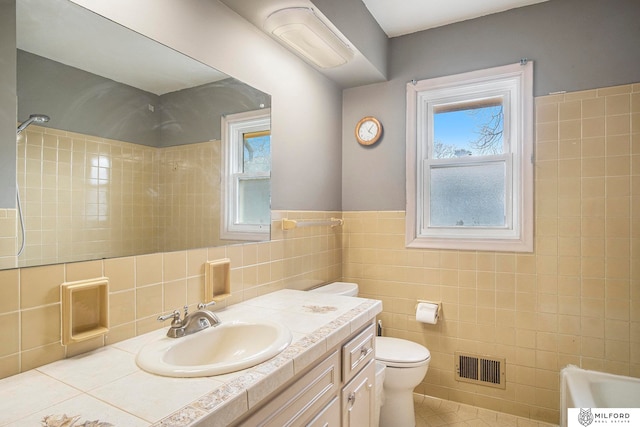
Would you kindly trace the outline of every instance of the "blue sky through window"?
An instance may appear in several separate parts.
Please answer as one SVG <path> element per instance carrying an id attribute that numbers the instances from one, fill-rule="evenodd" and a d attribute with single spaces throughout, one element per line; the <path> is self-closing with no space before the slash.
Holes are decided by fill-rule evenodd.
<path id="1" fill-rule="evenodd" d="M 245 137 L 243 145 L 244 149 L 243 160 L 245 173 L 260 172 L 270 172 L 271 159 L 270 152 L 270 135 L 259 135 L 261 136 Z"/>
<path id="2" fill-rule="evenodd" d="M 459 157 L 467 155 L 476 156 L 503 152 L 503 139 L 501 134 L 503 126 L 502 113 L 502 105 L 497 105 L 451 111 L 435 112 L 433 116 L 434 146 L 434 158 L 441 158 Z M 491 145 L 495 150 L 491 153 L 479 149 L 474 143 L 480 140 L 484 129 L 488 129 L 484 133 L 491 132 L 500 134 Z"/>

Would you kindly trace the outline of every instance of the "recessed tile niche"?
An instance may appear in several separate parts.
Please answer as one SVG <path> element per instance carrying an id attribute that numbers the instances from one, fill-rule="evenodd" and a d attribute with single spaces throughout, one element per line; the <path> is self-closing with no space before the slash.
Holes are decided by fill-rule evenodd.
<path id="1" fill-rule="evenodd" d="M 230 285 L 230 258 L 224 258 L 214 261 L 210 261 L 205 264 L 205 293 L 204 302 L 214 301 L 217 302 L 221 301 L 231 296 Z"/>
<path id="2" fill-rule="evenodd" d="M 108 277 L 93 279 L 75 282 L 69 282 L 61 284 L 62 302 L 62 340 L 64 345 L 87 340 L 105 334 L 109 331 L 108 310 Z"/>

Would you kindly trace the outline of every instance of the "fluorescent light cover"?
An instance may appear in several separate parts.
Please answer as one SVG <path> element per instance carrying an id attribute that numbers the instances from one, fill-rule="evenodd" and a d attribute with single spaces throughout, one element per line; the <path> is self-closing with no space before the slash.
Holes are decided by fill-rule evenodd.
<path id="1" fill-rule="evenodd" d="M 302 56 L 321 68 L 331 68 L 344 64 L 353 57 L 353 51 L 309 8 L 294 7 L 278 10 L 267 17 L 265 21 L 265 30 L 272 34 L 289 47 Z"/>

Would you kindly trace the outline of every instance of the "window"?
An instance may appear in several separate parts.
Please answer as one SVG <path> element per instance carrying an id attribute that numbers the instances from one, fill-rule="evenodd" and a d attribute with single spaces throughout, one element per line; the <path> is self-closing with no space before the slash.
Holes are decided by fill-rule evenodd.
<path id="1" fill-rule="evenodd" d="M 522 63 L 451 76 L 412 82 L 407 85 L 407 222 L 406 239 L 407 247 L 531 252 L 533 247 L 533 125 L 532 62 L 523 61 Z"/>
<path id="2" fill-rule="evenodd" d="M 241 240 L 268 240 L 270 229 L 270 172 L 271 166 L 270 133 L 270 109 L 228 115 L 222 118 L 224 171 L 222 203 L 223 217 L 221 235 L 222 239 Z"/>
<path id="3" fill-rule="evenodd" d="M 110 174 L 111 162 L 110 157 L 101 155 L 91 155 L 91 163 L 89 171 L 88 184 L 86 194 L 86 203 L 85 214 L 88 221 L 104 223 L 109 220 L 109 200 Z"/>

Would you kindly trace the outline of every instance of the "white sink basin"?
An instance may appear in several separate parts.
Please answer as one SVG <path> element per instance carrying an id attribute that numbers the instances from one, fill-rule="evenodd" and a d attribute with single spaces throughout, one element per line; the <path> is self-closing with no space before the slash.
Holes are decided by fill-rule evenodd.
<path id="1" fill-rule="evenodd" d="M 291 343 L 292 337 L 291 332 L 284 326 L 274 322 L 264 321 L 255 322 L 249 321 L 236 320 L 224 321 L 218 325 L 182 338 L 173 338 L 165 337 L 144 346 L 139 352 L 136 358 L 137 365 L 145 371 L 163 376 L 178 377 L 198 377 L 218 375 L 249 368 L 265 361 L 280 353 Z"/>

